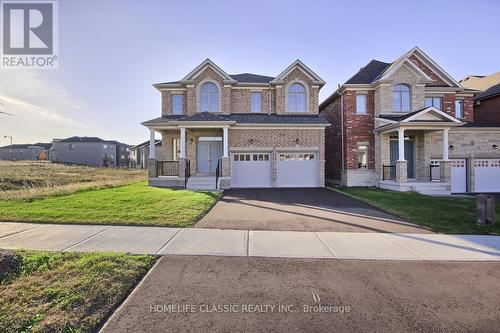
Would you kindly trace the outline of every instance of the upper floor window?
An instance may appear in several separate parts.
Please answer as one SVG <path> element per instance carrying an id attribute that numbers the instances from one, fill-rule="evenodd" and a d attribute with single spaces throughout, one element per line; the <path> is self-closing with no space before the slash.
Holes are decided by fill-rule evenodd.
<path id="1" fill-rule="evenodd" d="M 182 114 L 183 112 L 183 96 L 178 94 L 174 94 L 173 96 L 172 94 L 172 114 Z"/>
<path id="2" fill-rule="evenodd" d="M 359 114 L 367 114 L 367 95 L 363 94 L 357 94 L 356 97 L 356 113 Z"/>
<path id="3" fill-rule="evenodd" d="M 409 112 L 410 110 L 410 95 L 411 91 L 409 86 L 404 84 L 398 84 L 394 86 L 393 93 L 393 111 L 396 112 Z"/>
<path id="4" fill-rule="evenodd" d="M 431 106 L 437 108 L 435 109 L 441 110 L 442 108 L 442 98 L 440 97 L 425 97 L 425 101 L 424 105 L 426 108 Z"/>
<path id="5" fill-rule="evenodd" d="M 251 111 L 252 113 L 257 112 L 255 113 L 261 112 L 261 106 L 262 94 L 259 92 L 252 92 L 251 95 Z"/>
<path id="6" fill-rule="evenodd" d="M 219 94 L 217 86 L 211 82 L 206 82 L 201 86 L 200 93 L 200 112 L 219 112 Z"/>
<path id="7" fill-rule="evenodd" d="M 293 83 L 288 89 L 288 112 L 306 112 L 306 91 L 304 86 L 298 83 Z"/>
<path id="8" fill-rule="evenodd" d="M 463 100 L 459 99 L 455 100 L 455 118 L 462 119 L 464 115 L 463 114 Z"/>

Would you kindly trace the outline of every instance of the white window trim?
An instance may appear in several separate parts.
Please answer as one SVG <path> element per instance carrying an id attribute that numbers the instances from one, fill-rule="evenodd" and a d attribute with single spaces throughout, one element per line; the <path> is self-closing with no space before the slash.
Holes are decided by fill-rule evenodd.
<path id="1" fill-rule="evenodd" d="M 292 114 L 298 114 L 311 113 L 310 98 L 310 93 L 308 85 L 303 81 L 298 79 L 295 79 L 288 83 L 285 88 L 285 112 Z M 304 87 L 305 91 L 305 100 L 306 98 L 305 107 L 305 111 L 303 112 L 293 111 L 289 111 L 288 106 L 288 92 L 291 85 L 296 84 L 296 83 L 300 84 Z"/>
<path id="2" fill-rule="evenodd" d="M 262 111 L 262 91 L 251 91 L 250 94 L 250 112 L 253 113 L 261 113 Z M 253 94 L 259 94 L 260 96 L 259 110 L 257 111 L 253 111 Z"/>
<path id="3" fill-rule="evenodd" d="M 171 94 L 171 114 L 176 115 L 180 115 L 184 114 L 184 96 L 183 94 L 175 93 L 176 94 Z M 173 100 L 174 102 L 174 96 L 180 96 L 181 98 L 181 112 L 179 113 L 174 112 L 174 105 Z"/>
<path id="4" fill-rule="evenodd" d="M 455 99 L 454 112 L 454 117 L 458 119 L 464 119 L 465 99 L 461 98 L 457 98 Z M 457 101 L 461 101 L 461 114 L 459 118 L 457 115 L 457 111 L 456 109 Z"/>
<path id="5" fill-rule="evenodd" d="M 218 90 L 218 104 L 219 110 L 215 111 L 210 111 L 210 113 L 215 113 L 222 112 L 222 88 L 218 82 L 212 79 L 205 79 L 198 84 L 196 88 L 196 108 L 197 112 L 203 112 L 201 109 L 201 88 L 204 84 L 208 82 L 212 83 L 216 85 Z"/>
<path id="6" fill-rule="evenodd" d="M 356 115 L 367 115 L 369 114 L 368 109 L 368 94 L 365 92 L 358 92 L 360 93 L 356 93 Z M 358 112 L 358 96 L 364 96 L 365 98 L 365 111 L 363 112 Z"/>

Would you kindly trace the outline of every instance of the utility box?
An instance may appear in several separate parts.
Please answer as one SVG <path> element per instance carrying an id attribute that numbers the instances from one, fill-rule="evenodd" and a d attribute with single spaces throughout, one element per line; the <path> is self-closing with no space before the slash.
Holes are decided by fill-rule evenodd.
<path id="1" fill-rule="evenodd" d="M 494 226 L 496 221 L 495 198 L 494 196 L 490 195 L 481 194 L 476 196 L 476 224 L 483 226 Z"/>

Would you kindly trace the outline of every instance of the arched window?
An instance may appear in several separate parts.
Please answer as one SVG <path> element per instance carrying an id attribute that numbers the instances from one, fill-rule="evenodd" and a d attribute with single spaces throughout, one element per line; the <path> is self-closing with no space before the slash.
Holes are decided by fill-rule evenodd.
<path id="1" fill-rule="evenodd" d="M 200 91 L 200 112 L 219 112 L 219 94 L 218 87 L 214 83 L 210 82 L 206 82 L 201 86 Z"/>
<path id="2" fill-rule="evenodd" d="M 293 83 L 288 89 L 288 112 L 306 112 L 306 91 L 304 86 L 298 83 Z"/>
<path id="3" fill-rule="evenodd" d="M 393 111 L 396 112 L 409 112 L 410 110 L 410 101 L 411 97 L 410 96 L 411 92 L 409 86 L 404 84 L 398 84 L 394 86 L 393 95 Z"/>

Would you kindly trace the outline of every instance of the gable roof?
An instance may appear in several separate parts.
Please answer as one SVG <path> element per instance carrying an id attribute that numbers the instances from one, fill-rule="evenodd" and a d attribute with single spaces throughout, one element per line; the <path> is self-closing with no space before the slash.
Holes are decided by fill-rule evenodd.
<path id="1" fill-rule="evenodd" d="M 207 66 L 212 68 L 213 69 L 218 73 L 226 80 L 233 81 L 233 79 L 227 73 L 214 63 L 211 59 L 207 58 L 199 65 L 183 78 L 181 81 L 188 81 L 193 79 L 196 75 L 207 67 Z"/>
<path id="2" fill-rule="evenodd" d="M 388 63 L 376 60 L 371 60 L 367 65 L 363 67 L 353 76 L 344 83 L 346 84 L 370 84 L 382 74 L 392 63 Z"/>
<path id="3" fill-rule="evenodd" d="M 34 146 L 37 146 L 42 147 L 47 150 L 51 148 L 52 147 L 52 143 L 45 143 L 37 142 L 39 143 L 35 143 Z"/>
<path id="4" fill-rule="evenodd" d="M 270 82 L 273 83 L 281 83 L 281 82 L 285 76 L 295 68 L 298 67 L 313 79 L 313 83 L 319 84 L 320 85 L 324 85 L 326 82 L 313 71 L 308 67 L 301 61 L 297 59 L 284 70 Z"/>
<path id="5" fill-rule="evenodd" d="M 445 121 L 449 122 L 458 123 L 462 123 L 461 121 L 455 118 L 436 108 L 431 106 L 432 107 L 423 108 L 413 112 L 407 113 L 400 115 L 380 115 L 379 118 L 392 121 L 393 122 L 398 122 L 405 123 L 413 121 L 419 122 L 424 121 L 436 121 L 434 120 L 419 120 L 418 118 L 428 113 L 433 113 L 437 115 Z"/>
<path id="6" fill-rule="evenodd" d="M 102 139 L 97 137 L 88 137 L 84 136 L 82 137 L 78 136 L 74 136 L 64 139 L 63 139 L 58 142 L 104 142 L 106 141 Z"/>
<path id="7" fill-rule="evenodd" d="M 500 83 L 498 84 L 493 86 L 489 88 L 485 91 L 481 93 L 474 97 L 474 101 L 478 101 L 493 97 L 499 95 L 500 95 Z"/>

